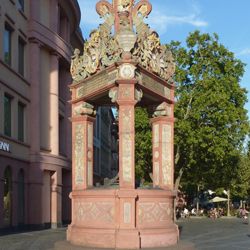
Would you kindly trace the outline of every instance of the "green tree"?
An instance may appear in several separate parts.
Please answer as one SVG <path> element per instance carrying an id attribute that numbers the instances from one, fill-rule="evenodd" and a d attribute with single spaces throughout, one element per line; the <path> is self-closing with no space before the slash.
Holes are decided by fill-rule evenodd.
<path id="1" fill-rule="evenodd" d="M 232 187 L 233 180 L 237 177 L 237 168 L 244 139 L 249 131 L 249 124 L 247 116 L 247 111 L 243 108 L 247 100 L 246 95 L 246 90 L 239 85 L 240 81 L 244 73 L 244 64 L 233 55 L 226 47 L 219 43 L 219 39 L 217 35 L 201 34 L 198 30 L 187 36 L 185 48 L 178 42 L 171 42 L 169 46 L 172 50 L 175 57 L 177 66 L 175 78 L 176 86 L 176 97 L 175 116 L 177 119 L 175 126 L 175 140 L 176 188 L 178 188 L 182 176 L 184 181 L 191 180 L 195 183 L 199 183 L 205 186 L 216 188 L 220 186 L 229 189 Z"/>
<path id="2" fill-rule="evenodd" d="M 236 177 L 232 180 L 232 196 L 242 198 L 240 199 L 244 199 L 250 195 L 250 155 L 248 154 L 242 154 L 240 157 L 239 164 L 238 164 Z"/>
<path id="3" fill-rule="evenodd" d="M 136 178 L 143 178 L 147 181 L 150 181 L 150 177 L 149 175 L 152 171 L 152 135 L 150 123 L 150 119 L 147 110 L 143 108 L 137 107 L 135 110 L 135 153 L 135 170 Z"/>

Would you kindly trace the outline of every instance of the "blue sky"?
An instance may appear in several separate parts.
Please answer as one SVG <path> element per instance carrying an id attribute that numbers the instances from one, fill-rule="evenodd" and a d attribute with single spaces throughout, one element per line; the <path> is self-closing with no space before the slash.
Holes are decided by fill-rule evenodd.
<path id="1" fill-rule="evenodd" d="M 153 10 L 146 22 L 160 34 L 162 44 L 167 43 L 173 40 L 184 42 L 189 33 L 197 29 L 203 32 L 213 33 L 216 32 L 219 36 L 219 41 L 223 44 L 247 65 L 245 69 L 245 74 L 240 85 L 248 90 L 248 97 L 249 101 L 246 106 L 250 113 L 250 0 L 149 0 L 153 6 Z M 102 21 L 96 13 L 95 8 L 95 4 L 99 1 L 95 0 L 78 0 L 82 13 L 81 26 L 84 38 L 87 38 L 90 31 L 98 26 Z"/>

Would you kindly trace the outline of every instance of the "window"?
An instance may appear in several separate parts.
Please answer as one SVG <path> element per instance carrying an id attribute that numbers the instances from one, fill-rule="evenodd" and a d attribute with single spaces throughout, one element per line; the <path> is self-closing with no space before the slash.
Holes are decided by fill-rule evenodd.
<path id="1" fill-rule="evenodd" d="M 24 124 L 25 110 L 25 106 L 24 104 L 19 102 L 18 105 L 18 140 L 22 141 L 23 143 L 24 141 L 24 126 L 25 122 Z"/>
<path id="2" fill-rule="evenodd" d="M 18 44 L 18 69 L 19 75 L 20 73 L 23 77 L 24 75 L 24 58 L 25 46 L 25 42 L 20 38 L 19 37 Z"/>
<path id="3" fill-rule="evenodd" d="M 11 36 L 12 30 L 6 23 L 4 33 L 4 61 L 6 64 L 11 65 Z"/>
<path id="4" fill-rule="evenodd" d="M 4 97 L 4 134 L 10 137 L 11 135 L 11 104 L 12 98 L 9 96 L 5 94 Z"/>
<path id="5" fill-rule="evenodd" d="M 18 0 L 18 9 L 24 12 L 24 0 Z"/>

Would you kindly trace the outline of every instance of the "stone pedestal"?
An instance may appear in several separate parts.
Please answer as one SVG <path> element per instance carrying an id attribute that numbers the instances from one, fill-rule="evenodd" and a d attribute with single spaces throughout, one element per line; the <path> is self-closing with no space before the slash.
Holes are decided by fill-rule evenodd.
<path id="1" fill-rule="evenodd" d="M 71 193 L 72 203 L 72 222 L 67 231 L 67 239 L 73 244 L 91 247 L 123 249 L 136 249 L 143 248 L 166 247 L 177 243 L 179 235 L 177 226 L 173 222 L 172 217 L 173 209 L 172 205 L 173 195 L 171 191 L 161 190 L 113 190 L 98 189 L 94 190 L 76 191 Z"/>

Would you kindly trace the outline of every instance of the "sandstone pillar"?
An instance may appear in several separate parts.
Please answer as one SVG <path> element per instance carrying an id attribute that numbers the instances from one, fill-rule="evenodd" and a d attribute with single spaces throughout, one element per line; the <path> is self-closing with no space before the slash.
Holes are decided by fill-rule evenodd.
<path id="1" fill-rule="evenodd" d="M 173 177 L 174 169 L 174 121 L 172 109 L 170 105 L 164 103 L 158 106 L 154 114 L 155 117 L 151 120 L 152 124 L 153 134 L 153 183 L 154 187 L 160 187 L 164 189 L 168 189 L 172 190 L 173 186 L 174 176 Z"/>
<path id="2" fill-rule="evenodd" d="M 41 225 L 42 221 L 42 194 L 43 176 L 40 164 L 38 159 L 40 152 L 40 111 L 40 72 L 40 45 L 39 41 L 35 40 L 31 40 L 29 46 L 29 51 L 30 63 L 32 66 L 29 77 L 30 79 L 31 87 L 30 118 L 30 134 L 31 160 L 28 181 L 29 184 L 28 189 L 29 204 L 28 205 L 28 223 L 31 225 L 37 226 Z M 35 7 L 33 10 L 35 11 Z"/>
<path id="3" fill-rule="evenodd" d="M 59 85 L 59 77 L 58 73 L 59 71 L 59 67 L 58 56 L 55 54 L 51 54 L 50 63 L 50 143 L 51 153 L 55 155 L 59 155 Z"/>
<path id="4" fill-rule="evenodd" d="M 134 78 L 134 73 L 128 76 L 122 72 L 128 72 L 123 68 L 129 69 L 128 71 L 134 72 L 134 66 L 129 64 L 123 64 L 120 68 L 120 77 L 125 79 L 117 80 L 118 86 L 118 95 L 117 102 L 119 106 L 119 179 L 120 189 L 118 193 L 120 217 L 119 229 L 117 232 L 116 247 L 120 249 L 131 248 L 138 249 L 140 246 L 140 242 L 139 233 L 136 227 L 136 201 L 137 195 L 135 192 L 135 125 L 134 127 L 135 106 L 138 100 L 135 98 L 137 90 L 135 88 L 136 81 Z"/>
<path id="5" fill-rule="evenodd" d="M 31 95 L 30 118 L 31 116 L 30 123 L 31 121 L 30 127 L 31 131 L 30 132 L 30 139 L 31 151 L 32 153 L 36 153 L 40 152 L 40 111 L 39 113 L 40 107 L 40 44 L 37 40 L 32 40 L 29 46 L 30 46 L 30 63 L 32 66 L 30 71 Z"/>
<path id="6" fill-rule="evenodd" d="M 95 120 L 93 116 L 95 113 L 92 106 L 86 103 L 81 103 L 81 104 L 73 108 L 72 127 L 72 140 L 73 144 L 72 151 L 72 167 L 73 165 L 72 174 L 73 180 L 72 187 L 73 191 L 76 190 L 83 190 L 93 186 L 93 124 Z"/>
<path id="7" fill-rule="evenodd" d="M 62 225 L 62 171 L 63 170 L 59 169 L 51 176 L 51 227 L 54 228 L 61 227 Z"/>
<path id="8" fill-rule="evenodd" d="M 119 106 L 119 177 L 120 189 L 135 189 L 135 155 L 134 151 L 135 143 L 134 114 L 134 108 L 136 103 L 134 95 L 135 91 L 135 80 L 121 80 L 117 81 L 119 85 L 117 102 Z"/>

